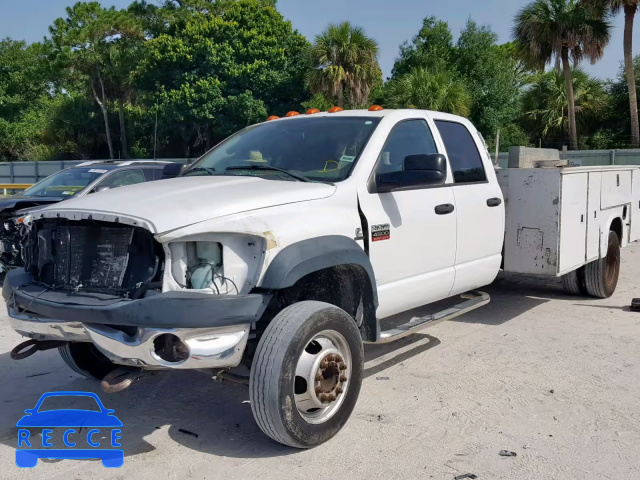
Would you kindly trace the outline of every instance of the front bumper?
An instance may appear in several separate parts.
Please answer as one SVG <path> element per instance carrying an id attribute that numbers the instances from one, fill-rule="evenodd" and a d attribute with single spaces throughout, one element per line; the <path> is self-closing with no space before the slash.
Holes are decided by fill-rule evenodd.
<path id="1" fill-rule="evenodd" d="M 114 363 L 150 369 L 181 369 L 233 367 L 239 365 L 253 323 L 260 318 L 270 299 L 268 294 L 236 295 L 218 295 L 187 292 L 168 292 L 134 300 L 94 293 L 75 293 L 55 291 L 33 283 L 33 279 L 21 269 L 8 272 L 3 287 L 3 295 L 7 303 L 12 328 L 22 335 L 39 340 L 54 340 L 91 342 Z M 156 340 L 163 335 L 175 336 L 182 345 L 183 353 L 179 361 L 167 361 L 158 351 Z"/>

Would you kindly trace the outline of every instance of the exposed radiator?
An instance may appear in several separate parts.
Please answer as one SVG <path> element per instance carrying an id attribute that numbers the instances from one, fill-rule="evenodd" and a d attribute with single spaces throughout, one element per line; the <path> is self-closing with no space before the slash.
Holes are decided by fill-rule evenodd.
<path id="1" fill-rule="evenodd" d="M 147 230 L 122 224 L 84 220 L 78 221 L 68 221 L 64 219 L 44 219 L 36 222 L 28 233 L 24 250 L 26 269 L 33 275 L 35 280 L 56 289 L 77 290 L 105 290 L 125 297 L 162 279 L 164 254 L 161 247 Z"/>
<path id="2" fill-rule="evenodd" d="M 82 285 L 86 287 L 107 288 L 122 288 L 129 260 L 129 248 L 132 244 L 134 228 L 116 228 L 73 226 L 59 225 L 55 231 L 53 241 L 54 263 L 54 285 L 73 286 Z"/>

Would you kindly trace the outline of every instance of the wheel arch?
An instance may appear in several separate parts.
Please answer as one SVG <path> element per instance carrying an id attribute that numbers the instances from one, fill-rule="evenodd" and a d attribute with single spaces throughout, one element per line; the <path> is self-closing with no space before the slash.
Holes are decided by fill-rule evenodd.
<path id="1" fill-rule="evenodd" d="M 621 218 L 620 217 L 616 217 L 611 220 L 611 222 L 608 231 L 612 231 L 617 234 L 619 240 L 622 245 L 623 237 L 623 222 Z"/>
<path id="2" fill-rule="evenodd" d="M 293 303 L 305 300 L 314 300 L 326 302 L 342 308 L 355 319 L 360 329 L 363 340 L 374 341 L 378 338 L 379 328 L 375 313 L 378 303 L 375 277 L 371 263 L 365 252 L 354 240 L 344 236 L 333 235 L 307 239 L 284 248 L 269 265 L 259 288 L 277 292 L 262 318 L 267 321 L 280 310 Z"/>

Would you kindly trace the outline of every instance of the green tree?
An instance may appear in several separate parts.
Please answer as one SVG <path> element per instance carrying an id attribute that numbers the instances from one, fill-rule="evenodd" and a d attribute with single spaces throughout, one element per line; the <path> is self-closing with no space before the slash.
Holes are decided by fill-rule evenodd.
<path id="1" fill-rule="evenodd" d="M 575 68 L 584 57 L 594 63 L 601 58 L 610 37 L 610 26 L 604 17 L 602 10 L 590 7 L 575 0 L 536 0 L 520 10 L 516 17 L 513 35 L 523 62 L 532 68 L 542 69 L 555 60 L 557 67 L 562 66 L 568 101 L 568 127 L 571 149 L 578 149 L 578 139 L 576 123 L 575 98 L 572 77 L 572 60 Z"/>
<path id="2" fill-rule="evenodd" d="M 315 41 L 311 49 L 311 61 L 312 67 L 308 75 L 308 81 L 313 94 L 322 93 L 327 97 L 335 99 L 340 107 L 344 107 L 344 98 L 348 96 L 348 103 L 352 106 L 360 106 L 366 103 L 372 88 L 381 76 L 381 71 L 377 61 L 378 51 L 378 45 L 375 40 L 367 36 L 361 27 L 354 26 L 347 22 L 336 24 L 331 24 L 320 34 L 316 36 Z"/>
<path id="3" fill-rule="evenodd" d="M 463 116 L 469 115 L 472 100 L 464 82 L 447 72 L 433 72 L 423 68 L 417 68 L 411 72 L 389 82 L 387 89 L 387 106 L 394 108 L 414 108 L 441 111 Z"/>
<path id="4" fill-rule="evenodd" d="M 49 29 L 51 37 L 47 42 L 52 52 L 52 56 L 58 67 L 69 75 L 77 77 L 74 81 L 83 82 L 102 112 L 106 137 L 110 158 L 114 158 L 114 153 L 109 120 L 109 105 L 116 99 L 122 106 L 122 98 L 129 82 L 128 76 L 134 61 L 126 58 L 135 50 L 131 46 L 136 40 L 140 42 L 144 39 L 140 23 L 125 11 L 119 11 L 112 7 L 106 10 L 98 2 L 78 3 L 66 9 L 67 18 L 58 18 Z M 125 133 L 124 114 L 120 114 L 121 132 Z M 122 135 L 123 149 L 126 155 L 126 135 Z"/>
<path id="5" fill-rule="evenodd" d="M 510 52 L 509 46 L 499 46 L 497 42 L 498 36 L 487 27 L 478 25 L 469 19 L 458 40 L 455 58 L 457 70 L 465 81 L 473 100 L 470 117 L 478 129 L 490 140 L 494 138 L 498 127 L 503 129 L 519 116 L 520 110 L 521 90 L 525 77 L 522 67 Z"/>
<path id="6" fill-rule="evenodd" d="M 629 111 L 628 105 L 629 103 L 629 91 L 625 65 L 623 63 L 616 78 L 608 83 L 608 90 L 610 97 L 610 103 L 605 113 L 600 120 L 600 125 L 601 131 L 599 137 L 599 143 L 602 144 L 609 142 L 609 146 L 604 148 L 628 148 L 633 140 L 628 136 L 631 129 L 631 116 L 625 113 Z M 636 56 L 633 61 L 635 82 L 635 89 L 640 91 L 640 56 Z"/>
<path id="7" fill-rule="evenodd" d="M 565 84 L 564 75 L 556 70 L 538 74 L 523 97 L 524 123 L 536 137 L 563 136 L 568 131 L 569 115 L 569 97 Z M 604 112 L 607 106 L 607 94 L 601 82 L 589 76 L 583 71 L 579 69 L 572 69 L 572 88 L 577 122 L 583 131 L 587 132 L 598 123 L 599 118 Z"/>
<path id="8" fill-rule="evenodd" d="M 624 11 L 625 17 L 624 40 L 624 66 L 627 85 L 631 124 L 631 148 L 640 148 L 640 125 L 638 115 L 638 103 L 636 85 L 636 77 L 634 69 L 633 46 L 633 24 L 636 13 L 640 4 L 640 0 L 582 0 L 586 3 L 596 8 L 604 6 L 613 14 L 617 14 L 620 10 Z"/>
<path id="9" fill-rule="evenodd" d="M 397 78 L 408 73 L 417 68 L 426 68 L 430 70 L 442 71 L 455 69 L 455 51 L 451 32 L 447 23 L 432 16 L 424 18 L 422 27 L 411 43 L 405 42 L 400 47 L 400 55 L 396 60 L 392 72 L 392 78 Z"/>
<path id="10" fill-rule="evenodd" d="M 309 44 L 270 4 L 256 0 L 238 0 L 224 6 L 224 15 L 198 11 L 181 12 L 171 11 L 172 19 L 167 30 L 145 44 L 144 57 L 137 70 L 137 84 L 146 105 L 154 112 L 156 101 L 159 107 L 159 144 L 166 146 L 166 154 L 192 156 L 204 151 L 237 129 L 264 119 L 268 113 L 281 115 L 296 108 L 309 97 L 304 82 Z"/>

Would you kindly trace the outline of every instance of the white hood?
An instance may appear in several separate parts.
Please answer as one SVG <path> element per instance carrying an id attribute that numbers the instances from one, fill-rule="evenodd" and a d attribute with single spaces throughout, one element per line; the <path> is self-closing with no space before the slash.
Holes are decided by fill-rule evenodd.
<path id="1" fill-rule="evenodd" d="M 319 199 L 331 196 L 337 188 L 328 184 L 273 180 L 244 176 L 191 176 L 128 186 L 93 194 L 59 203 L 39 212 L 85 212 L 89 213 L 127 216 L 144 220 L 153 227 L 156 233 L 162 233 L 219 217 L 274 206 Z"/>

